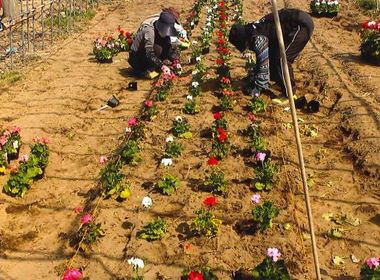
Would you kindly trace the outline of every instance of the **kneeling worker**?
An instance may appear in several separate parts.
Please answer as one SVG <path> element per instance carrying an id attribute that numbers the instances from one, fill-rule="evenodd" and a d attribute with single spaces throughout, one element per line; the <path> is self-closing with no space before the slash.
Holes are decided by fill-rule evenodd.
<path id="1" fill-rule="evenodd" d="M 231 27 L 229 37 L 229 41 L 238 49 L 242 52 L 248 48 L 256 53 L 256 70 L 248 76 L 246 80 L 248 90 L 251 95 L 255 95 L 268 87 L 269 80 L 274 81 L 281 89 L 283 98 L 287 96 L 285 81 L 283 74 L 280 51 L 278 44 L 273 14 L 269 14 L 258 21 L 245 25 L 236 24 Z M 292 64 L 304 48 L 311 37 L 314 27 L 313 21 L 308 13 L 295 9 L 281 9 L 279 14 L 284 40 L 291 81 L 294 94 L 296 89 L 293 71 Z"/>
<path id="2" fill-rule="evenodd" d="M 179 52 L 176 46 L 171 45 L 171 36 L 176 36 L 177 32 L 175 28 L 176 20 L 172 13 L 162 11 L 157 21 L 147 21 L 143 22 L 135 35 L 133 43 L 130 49 L 129 58 L 128 62 L 132 67 L 136 76 L 144 76 L 148 75 L 151 79 L 154 77 L 163 65 L 171 65 L 173 61 L 179 59 Z"/>

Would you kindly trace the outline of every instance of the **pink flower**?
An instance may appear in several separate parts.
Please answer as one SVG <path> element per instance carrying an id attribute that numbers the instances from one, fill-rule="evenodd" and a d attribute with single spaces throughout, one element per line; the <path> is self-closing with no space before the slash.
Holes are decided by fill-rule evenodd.
<path id="1" fill-rule="evenodd" d="M 377 269 L 375 268 L 379 267 L 380 263 L 380 258 L 374 257 L 367 259 L 366 263 L 367 265 L 370 269 Z"/>
<path id="2" fill-rule="evenodd" d="M 91 222 L 92 220 L 92 215 L 90 213 L 86 213 L 86 214 L 82 216 L 80 220 L 82 225 L 85 225 Z"/>
<path id="3" fill-rule="evenodd" d="M 16 127 L 16 126 L 12 128 L 11 131 L 13 134 L 19 134 L 21 130 L 21 128 L 20 127 Z"/>
<path id="4" fill-rule="evenodd" d="M 151 100 L 146 100 L 144 104 L 145 104 L 146 107 L 151 108 L 153 105 L 153 101 Z"/>
<path id="5" fill-rule="evenodd" d="M 262 161 L 264 161 L 266 157 L 266 153 L 258 152 L 257 154 L 256 152 L 255 159 L 258 161 L 264 162 Z"/>
<path id="6" fill-rule="evenodd" d="M 73 211 L 74 211 L 74 213 L 78 214 L 82 212 L 83 211 L 83 207 L 82 206 L 79 206 L 75 207 Z"/>
<path id="7" fill-rule="evenodd" d="M 169 67 L 165 65 L 164 64 L 161 68 L 162 71 L 164 75 L 168 74 L 169 76 L 171 72 Z"/>
<path id="8" fill-rule="evenodd" d="M 49 139 L 46 137 L 42 137 L 41 139 L 41 143 L 44 144 L 48 144 L 49 143 Z"/>
<path id="9" fill-rule="evenodd" d="M 260 203 L 261 195 L 259 194 L 254 194 L 253 196 L 252 194 L 251 201 L 251 202 L 256 204 Z"/>
<path id="10" fill-rule="evenodd" d="M 82 278 L 83 276 L 83 274 L 77 269 L 67 269 L 64 273 L 62 280 L 78 280 Z"/>
<path id="11" fill-rule="evenodd" d="M 253 122 L 257 120 L 256 116 L 254 114 L 250 113 L 249 112 L 247 116 L 249 120 Z"/>
<path id="12" fill-rule="evenodd" d="M 100 155 L 99 162 L 100 164 L 104 164 L 107 163 L 108 159 L 107 156 L 102 155 L 101 157 Z"/>
<path id="13" fill-rule="evenodd" d="M 131 118 L 130 120 L 129 118 L 128 125 L 131 127 L 137 125 L 138 121 L 136 118 Z"/>
<path id="14" fill-rule="evenodd" d="M 155 87 L 162 87 L 164 84 L 164 80 L 163 79 L 159 79 L 155 84 Z"/>
<path id="15" fill-rule="evenodd" d="M 10 165 L 10 172 L 12 173 L 16 173 L 18 170 L 18 165 L 14 164 Z"/>
<path id="16" fill-rule="evenodd" d="M 25 154 L 21 156 L 20 161 L 23 162 L 27 162 L 29 160 L 29 156 L 26 154 Z"/>
<path id="17" fill-rule="evenodd" d="M 278 260 L 281 256 L 281 254 L 277 248 L 268 248 L 267 251 L 267 256 L 271 258 L 275 262 L 279 261 Z"/>
<path id="18" fill-rule="evenodd" d="M 6 136 L 0 136 L 0 142 L 1 146 L 3 146 L 7 143 L 8 139 Z"/>

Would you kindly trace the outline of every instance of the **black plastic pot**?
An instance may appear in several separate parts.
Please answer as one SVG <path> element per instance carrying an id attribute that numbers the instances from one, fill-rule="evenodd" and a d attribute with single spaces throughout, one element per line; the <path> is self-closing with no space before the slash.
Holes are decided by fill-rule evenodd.
<path id="1" fill-rule="evenodd" d="M 307 105 L 308 104 L 307 101 L 306 97 L 304 96 L 301 97 L 295 100 L 295 107 L 298 109 L 304 109 Z"/>
<path id="2" fill-rule="evenodd" d="M 138 89 L 137 84 L 137 82 L 129 82 L 128 87 L 129 91 L 130 90 L 136 91 Z"/>
<path id="3" fill-rule="evenodd" d="M 99 58 L 97 59 L 99 63 L 112 63 L 113 62 L 113 58 L 112 57 L 110 58 Z"/>
<path id="4" fill-rule="evenodd" d="M 210 52 L 210 48 L 208 46 L 207 48 L 203 48 L 202 50 L 202 54 L 204 55 L 209 53 Z"/>
<path id="5" fill-rule="evenodd" d="M 319 112 L 320 107 L 320 103 L 318 101 L 314 100 L 310 101 L 307 105 L 307 111 L 311 113 L 314 113 Z"/>
<path id="6" fill-rule="evenodd" d="M 112 108 L 113 108 L 119 105 L 119 103 L 120 103 L 118 99 L 113 95 L 107 102 L 107 105 Z"/>

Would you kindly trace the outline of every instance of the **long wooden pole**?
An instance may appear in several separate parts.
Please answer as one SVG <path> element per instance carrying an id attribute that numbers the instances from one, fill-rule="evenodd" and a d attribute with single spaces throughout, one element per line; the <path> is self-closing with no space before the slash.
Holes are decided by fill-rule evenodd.
<path id="1" fill-rule="evenodd" d="M 277 4 L 276 0 L 271 0 L 272 6 L 272 12 L 273 12 L 276 29 L 276 32 L 280 49 L 281 57 L 281 61 L 284 72 L 285 84 L 287 91 L 290 105 L 293 124 L 297 147 L 299 163 L 301 172 L 304 193 L 307 211 L 308 220 L 311 238 L 312 246 L 312 250 L 314 259 L 314 263 L 316 274 L 317 279 L 320 280 L 321 279 L 320 270 L 316 240 L 314 230 L 313 219 L 310 199 L 309 192 L 307 184 L 307 179 L 302 148 L 301 140 L 299 130 L 297 118 L 296 110 L 293 97 L 293 92 L 290 77 L 286 56 L 285 46 L 284 43 L 281 25 L 278 12 Z"/>

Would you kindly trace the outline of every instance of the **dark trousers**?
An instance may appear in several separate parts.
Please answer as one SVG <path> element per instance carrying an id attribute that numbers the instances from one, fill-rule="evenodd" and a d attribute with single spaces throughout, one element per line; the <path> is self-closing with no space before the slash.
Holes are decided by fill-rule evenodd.
<path id="1" fill-rule="evenodd" d="M 156 65 L 150 60 L 148 58 L 146 54 L 145 47 L 144 49 L 137 51 L 139 52 L 130 51 L 128 61 L 131 66 L 136 73 L 137 74 L 143 74 L 145 71 L 150 70 L 158 70 Z M 163 59 L 163 49 L 160 45 L 156 44 L 154 46 L 154 52 L 157 57 L 161 59 Z"/>
<path id="2" fill-rule="evenodd" d="M 312 27 L 300 25 L 284 38 L 285 42 L 286 55 L 290 76 L 290 77 L 294 95 L 296 91 L 296 87 L 292 65 L 292 64 L 306 45 L 310 39 L 313 29 L 313 25 Z M 269 53 L 270 71 L 270 79 L 275 82 L 281 87 L 282 93 L 288 95 L 286 90 L 283 66 L 281 62 L 281 57 L 277 39 L 277 37 L 270 41 Z"/>

